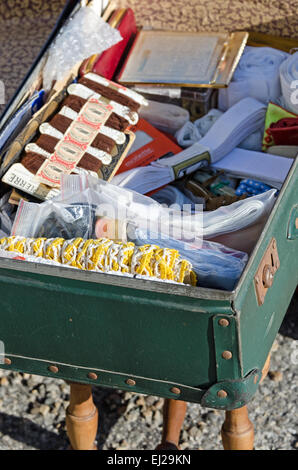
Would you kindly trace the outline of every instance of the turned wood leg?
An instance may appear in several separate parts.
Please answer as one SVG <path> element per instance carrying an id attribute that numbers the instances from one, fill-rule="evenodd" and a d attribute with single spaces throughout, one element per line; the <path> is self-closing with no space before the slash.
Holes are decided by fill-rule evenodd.
<path id="1" fill-rule="evenodd" d="M 252 450 L 254 447 L 254 430 L 253 425 L 249 419 L 247 407 L 245 405 L 244 407 L 226 412 L 225 422 L 223 424 L 221 433 L 223 444 L 225 450 Z M 260 383 L 262 382 L 268 373 L 270 364 L 270 354 L 269 354 L 263 368 Z"/>
<path id="2" fill-rule="evenodd" d="M 93 402 L 92 393 L 92 387 L 88 385 L 76 383 L 70 383 L 70 403 L 66 411 L 66 419 L 67 433 L 73 450 L 96 450 L 96 447 L 94 443 L 96 436 L 98 424 L 98 412 Z"/>
<path id="3" fill-rule="evenodd" d="M 252 450 L 254 446 L 254 429 L 252 424 L 248 417 L 248 412 L 246 406 L 234 410 L 226 411 L 226 417 L 221 432 L 223 444 L 225 450 Z"/>
<path id="4" fill-rule="evenodd" d="M 173 449 L 178 448 L 180 434 L 186 412 L 187 407 L 187 403 L 183 401 L 175 400 L 166 398 L 163 411 L 163 431 L 162 440 L 161 444 L 157 448 L 157 450 L 169 450 Z"/>

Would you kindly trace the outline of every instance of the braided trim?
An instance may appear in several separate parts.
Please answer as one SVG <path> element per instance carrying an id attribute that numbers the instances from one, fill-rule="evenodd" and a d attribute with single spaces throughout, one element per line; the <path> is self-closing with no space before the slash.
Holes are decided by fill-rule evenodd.
<path id="1" fill-rule="evenodd" d="M 16 236 L 0 238 L 0 249 L 33 256 L 40 257 L 83 270 L 102 272 L 108 272 L 127 273 L 133 275 L 138 275 L 173 281 L 180 283 L 184 283 L 188 277 L 191 284 L 196 286 L 196 277 L 190 262 L 181 258 L 178 251 L 167 248 L 163 249 L 155 245 L 146 245 L 138 247 L 131 242 L 127 243 L 117 243 L 106 238 L 95 240 L 91 239 L 85 240 L 81 238 L 66 240 L 62 238 L 28 238 Z"/>

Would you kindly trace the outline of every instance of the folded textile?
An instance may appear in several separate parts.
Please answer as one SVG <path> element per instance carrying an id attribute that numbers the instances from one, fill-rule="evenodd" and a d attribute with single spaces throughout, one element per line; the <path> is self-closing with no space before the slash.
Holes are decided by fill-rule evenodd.
<path id="1" fill-rule="evenodd" d="M 162 159 L 152 163 L 146 167 L 134 169 L 123 173 L 113 178 L 113 184 L 132 189 L 138 192 L 145 194 L 164 185 L 169 183 L 206 165 L 208 161 L 215 163 L 233 150 L 241 141 L 261 127 L 263 123 L 265 115 L 265 105 L 252 98 L 245 98 L 236 104 L 221 116 L 217 120 L 204 137 L 198 142 L 174 156 Z"/>
<path id="2" fill-rule="evenodd" d="M 240 177 L 257 179 L 275 188 L 280 189 L 292 165 L 293 160 L 279 156 L 261 152 L 257 152 L 236 148 L 217 163 L 213 164 L 212 167 L 216 169 L 225 170 L 229 175 Z"/>
<path id="3" fill-rule="evenodd" d="M 181 147 L 185 148 L 190 146 L 197 142 L 199 142 L 211 128 L 217 120 L 223 113 L 223 112 L 215 108 L 210 110 L 207 114 L 195 121 L 193 123 L 189 121 L 184 124 L 175 134 L 176 139 Z M 242 148 L 250 150 L 261 151 L 262 147 L 263 131 L 264 133 L 263 124 L 261 128 L 254 132 L 244 139 L 238 146 Z"/>
<path id="4" fill-rule="evenodd" d="M 271 124 L 270 128 L 270 132 L 276 145 L 298 145 L 298 117 L 296 118 L 283 118 L 276 122 Z"/>
<path id="5" fill-rule="evenodd" d="M 223 206 L 216 210 L 211 212 L 204 212 L 203 217 L 203 229 L 204 237 L 208 239 L 227 233 L 235 232 L 256 223 L 263 218 L 264 214 L 269 214 L 274 204 L 275 200 L 276 190 L 272 189 L 267 192 L 238 201 L 228 206 Z"/>
<path id="6" fill-rule="evenodd" d="M 277 145 L 298 145 L 298 115 L 288 111 L 288 110 L 280 106 L 270 102 L 267 108 L 265 120 L 265 125 L 262 148 L 265 152 L 270 146 Z"/>
<path id="7" fill-rule="evenodd" d="M 219 89 L 218 104 L 220 110 L 226 110 L 245 97 L 252 97 L 264 103 L 275 100 L 280 96 L 281 92 L 279 73 L 279 66 L 289 57 L 288 53 L 268 47 L 253 47 L 247 46 L 243 54 L 235 71 L 232 81 L 227 88 Z"/>
<path id="8" fill-rule="evenodd" d="M 298 114 L 298 55 L 298 51 L 291 55 L 281 64 L 280 69 L 280 74 L 281 88 L 284 101 L 287 109 L 292 112 Z"/>

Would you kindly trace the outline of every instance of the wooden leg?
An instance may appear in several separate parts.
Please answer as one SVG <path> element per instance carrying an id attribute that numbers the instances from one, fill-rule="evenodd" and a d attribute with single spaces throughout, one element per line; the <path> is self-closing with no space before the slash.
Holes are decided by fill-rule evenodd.
<path id="1" fill-rule="evenodd" d="M 67 433 L 73 450 L 96 450 L 96 447 L 94 443 L 96 436 L 98 424 L 98 412 L 93 402 L 92 393 L 92 387 L 88 385 L 76 383 L 70 383 L 70 403 L 66 412 L 66 419 Z"/>
<path id="2" fill-rule="evenodd" d="M 163 429 L 162 442 L 157 448 L 157 450 L 170 450 L 178 448 L 179 442 L 180 433 L 183 423 L 186 412 L 187 407 L 187 403 L 183 401 L 176 400 L 170 399 L 166 399 L 165 401 L 163 413 Z"/>
<path id="3" fill-rule="evenodd" d="M 254 429 L 252 424 L 248 417 L 247 407 L 245 405 L 244 407 L 226 412 L 226 417 L 221 432 L 223 444 L 225 450 L 252 450 L 254 446 Z M 270 354 L 269 354 L 263 368 L 260 383 L 262 382 L 268 373 L 270 364 Z"/>
<path id="4" fill-rule="evenodd" d="M 270 364 L 271 354 L 269 354 L 266 361 L 262 371 L 262 376 L 260 382 L 261 384 L 267 375 L 269 371 Z"/>
<path id="5" fill-rule="evenodd" d="M 226 411 L 226 417 L 221 432 L 223 444 L 225 450 L 252 450 L 254 446 L 254 429 L 252 424 L 248 417 L 248 413 L 246 405 L 244 407 L 230 411 Z"/>

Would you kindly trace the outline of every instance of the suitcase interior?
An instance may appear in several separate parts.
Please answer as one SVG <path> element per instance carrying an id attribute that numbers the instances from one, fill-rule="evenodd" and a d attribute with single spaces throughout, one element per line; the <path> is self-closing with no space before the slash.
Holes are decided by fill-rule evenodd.
<path id="1" fill-rule="evenodd" d="M 195 402 L 200 402 L 210 407 L 227 409 L 242 406 L 253 396 L 260 380 L 262 369 L 298 281 L 297 240 L 297 214 L 298 210 L 297 163 L 296 159 L 278 197 L 274 207 L 234 292 L 181 285 L 176 285 L 95 273 L 0 258 L 0 295 L 1 315 L 0 340 L 4 341 L 6 362 L 2 368 L 86 383 Z M 263 305 L 258 305 L 254 279 L 265 252 L 272 241 L 276 241 L 280 265 L 274 277 L 273 286 L 268 289 Z M 65 10 L 59 19 L 56 28 L 18 91 L 2 116 L 0 129 L 6 124 L 20 95 L 30 86 L 47 48 L 63 22 L 77 2 L 68 2 Z M 223 388 L 229 391 L 227 398 L 219 399 L 216 392 Z M 231 360 L 224 360 L 221 353 L 228 349 L 232 354 Z M 251 41 L 258 43 L 262 35 L 251 33 Z M 269 36 L 265 38 L 274 47 L 278 39 Z M 228 319 L 228 327 L 224 328 L 218 322 L 222 319 Z M 96 372 L 97 379 L 90 379 L 89 372 Z M 283 40 L 283 48 L 289 47 L 289 40 Z M 49 369 L 54 365 L 59 370 L 54 372 Z"/>

